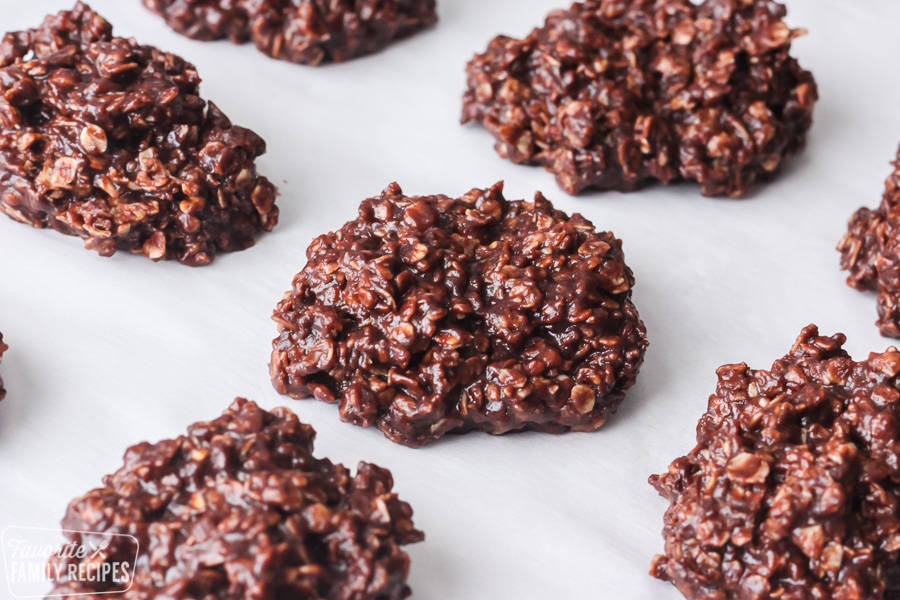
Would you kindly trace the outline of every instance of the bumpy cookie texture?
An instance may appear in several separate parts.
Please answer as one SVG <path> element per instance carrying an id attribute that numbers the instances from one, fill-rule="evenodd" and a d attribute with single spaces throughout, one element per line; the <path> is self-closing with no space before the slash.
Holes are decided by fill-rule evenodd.
<path id="1" fill-rule="evenodd" d="M 850 220 L 847 233 L 838 245 L 838 249 L 841 253 L 841 268 L 849 272 L 847 284 L 861 291 L 876 291 L 878 317 L 877 325 L 884 336 L 900 338 L 900 152 L 898 157 L 894 164 L 895 170 L 888 179 L 880 207 L 874 210 L 860 208 Z"/>
<path id="2" fill-rule="evenodd" d="M 520 164 L 542 165 L 556 175 L 560 187 L 573 194 L 589 188 L 631 191 L 649 182 L 697 181 L 704 195 L 743 197 L 756 180 L 769 180 L 779 172 L 786 157 L 802 149 L 818 93 L 813 77 L 790 55 L 791 41 L 804 32 L 790 29 L 784 22 L 785 7 L 771 0 L 707 0 L 697 7 L 687 0 L 589 0 L 549 14 L 544 25 L 522 40 L 499 36 L 467 65 L 468 85 L 464 100 L 463 122 L 479 122 L 496 137 L 498 154 Z"/>
<path id="3" fill-rule="evenodd" d="M 254 159 L 265 151 L 265 142 L 253 132 L 233 125 L 214 104 L 205 102 L 198 94 L 200 79 L 194 67 L 177 56 L 113 35 L 110 24 L 81 2 L 73 10 L 50 17 L 37 29 L 6 34 L 0 45 L 0 209 L 13 219 L 38 227 L 47 227 L 84 238 L 86 247 L 108 257 L 120 249 L 156 260 L 173 259 L 192 266 L 208 264 L 218 252 L 242 250 L 252 245 L 257 232 L 271 230 L 277 222 L 276 190 L 268 180 L 257 175 Z"/>
<path id="4" fill-rule="evenodd" d="M 895 347 L 857 363 L 842 348 L 845 336 L 822 337 L 814 325 L 804 329 L 791 351 L 768 370 L 752 370 L 745 364 L 727 365 L 718 369 L 718 387 L 697 427 L 697 445 L 691 453 L 674 461 L 666 473 L 650 481 L 671 504 L 665 516 L 665 555 L 656 558 L 652 571 L 655 576 L 672 582 L 687 598 L 704 600 L 757 599 L 811 600 L 815 599 L 876 600 L 900 597 L 900 583 L 896 568 L 900 546 L 900 460 L 900 393 L 898 387 L 900 352 Z"/>
<path id="5" fill-rule="evenodd" d="M 3 337 L 1 332 L 0 334 L 0 362 L 2 362 L 2 358 L 4 353 L 8 350 L 8 346 L 3 341 Z M 0 400 L 4 399 L 6 395 L 6 389 L 5 389 L 2 377 L 0 377 Z"/>
<path id="6" fill-rule="evenodd" d="M 236 43 L 254 42 L 259 50 L 272 57 L 297 63 L 311 65 L 345 61 L 381 50 L 394 40 L 406 37 L 437 22 L 436 0 L 143 0 L 145 6 L 163 17 L 174 30 L 194 39 L 206 40 L 229 39 Z"/>
<path id="7" fill-rule="evenodd" d="M 271 372 L 276 390 L 296 398 L 311 396 L 327 402 L 339 402 L 342 419 L 361 426 L 378 426 L 391 440 L 417 448 L 448 433 L 475 430 L 498 434 L 521 430 L 557 432 L 600 429 L 635 381 L 647 346 L 644 327 L 631 300 L 633 275 L 625 264 L 620 241 L 610 232 L 599 232 L 581 215 L 570 217 L 556 209 L 539 193 L 533 202 L 505 200 L 500 183 L 487 190 L 476 189 L 457 199 L 444 196 L 408 197 L 394 183 L 379 196 L 362 201 L 357 219 L 311 243 L 307 263 L 274 313 L 280 332 L 273 344 Z"/>
<path id="8" fill-rule="evenodd" d="M 68 530 L 129 534 L 138 538 L 141 548 L 131 589 L 120 596 L 126 600 L 151 598 L 276 600 L 284 598 L 342 600 L 397 600 L 408 597 L 409 558 L 399 546 L 424 539 L 411 523 L 412 510 L 393 493 L 391 473 L 376 466 L 361 462 L 354 477 L 347 468 L 313 456 L 314 430 L 284 408 L 266 412 L 253 403 L 239 398 L 218 420 L 191 425 L 186 436 L 154 444 L 142 443 L 127 450 L 123 468 L 104 479 L 104 486 L 71 502 L 62 526 Z M 103 591 L 81 580 L 60 582 L 53 594 L 82 594 Z M 114 544 L 104 558 L 108 562 L 134 561 L 133 549 Z"/>

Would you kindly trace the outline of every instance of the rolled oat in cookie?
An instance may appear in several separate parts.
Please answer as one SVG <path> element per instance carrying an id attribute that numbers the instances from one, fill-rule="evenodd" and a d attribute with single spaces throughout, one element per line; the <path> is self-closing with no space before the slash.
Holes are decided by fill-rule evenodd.
<path id="1" fill-rule="evenodd" d="M 390 471 L 362 462 L 354 476 L 343 466 L 313 456 L 314 430 L 283 407 L 267 412 L 248 400 L 238 399 L 217 420 L 192 424 L 186 435 L 154 444 L 141 443 L 126 451 L 123 468 L 104 478 L 103 486 L 71 502 L 62 524 L 70 541 L 82 547 L 109 534 L 125 534 L 136 537 L 140 548 L 130 590 L 114 596 L 126 600 L 153 599 L 243 599 L 400 600 L 411 595 L 406 582 L 411 561 L 400 546 L 422 540 L 424 535 L 413 527 L 411 508 L 392 492 L 393 483 Z M 77 577 L 60 581 L 50 595 L 84 595 L 104 593 L 103 583 Z M 102 560 L 111 565 L 134 561 L 134 544 L 114 537 Z M 95 558 L 61 558 L 61 573 L 77 572 Z"/>
<path id="2" fill-rule="evenodd" d="M 877 325 L 884 336 L 900 338 L 900 151 L 892 172 L 886 183 L 886 188 L 880 205 L 877 209 L 860 208 L 850 220 L 847 233 L 838 245 L 838 249 L 841 253 L 841 268 L 849 272 L 846 283 L 857 290 L 877 292 Z"/>
<path id="3" fill-rule="evenodd" d="M 265 152 L 265 142 L 252 131 L 233 125 L 217 107 L 198 96 L 200 79 L 194 67 L 179 57 L 113 34 L 111 25 L 82 2 L 72 9 L 47 18 L 39 28 L 6 34 L 0 43 L 0 210 L 17 221 L 82 237 L 86 247 L 108 257 L 119 250 L 142 255 L 154 260 L 173 259 L 192 266 L 206 265 L 220 252 L 243 250 L 252 245 L 258 232 L 269 231 L 277 224 L 276 189 L 267 179 L 258 175 L 254 159 Z"/>
<path id="4" fill-rule="evenodd" d="M 697 446 L 687 455 L 675 460 L 666 472 L 649 480 L 670 503 L 664 519 L 665 554 L 655 559 L 651 574 L 674 585 L 691 600 L 816 600 L 885 600 L 900 597 L 900 586 L 896 566 L 900 549 L 900 453 L 900 392 L 898 388 L 900 353 L 895 347 L 855 362 L 842 347 L 846 338 L 841 334 L 824 338 L 812 324 L 803 330 L 790 352 L 767 370 L 755 370 L 744 364 L 725 365 L 718 370 L 718 387 L 697 427 Z"/>
<path id="5" fill-rule="evenodd" d="M 613 414 L 636 379 L 647 347 L 645 328 L 631 299 L 634 278 L 624 259 L 621 242 L 612 233 L 599 231 L 581 215 L 567 216 L 538 193 L 533 202 L 505 200 L 500 183 L 488 189 L 475 189 L 459 198 L 406 196 L 395 183 L 379 196 L 362 201 L 357 218 L 335 232 L 317 237 L 307 251 L 308 264 L 294 277 L 293 286 L 274 312 L 279 332 L 272 345 L 271 376 L 279 393 L 339 403 L 341 419 L 364 427 L 377 426 L 392 441 L 418 448 L 447 434 L 479 430 L 494 434 L 525 430 L 553 432 L 597 430 Z"/>
<path id="6" fill-rule="evenodd" d="M 226 38 L 240 44 L 253 41 L 260 51 L 274 58 L 312 66 L 332 62 L 341 62 L 377 52 L 392 42 L 435 24 L 437 20 L 436 0 L 193 0 L 143 0 L 145 7 L 164 17 L 169 26 L 181 34 L 200 40 L 214 40 Z"/>
<path id="7" fill-rule="evenodd" d="M 464 99 L 463 122 L 479 122 L 497 139 L 496 148 L 501 156 L 520 164 L 541 165 L 554 173 L 561 188 L 573 194 L 589 189 L 632 191 L 650 182 L 697 181 L 704 196 L 744 197 L 755 181 L 775 178 L 787 157 L 803 148 L 818 90 L 813 78 L 790 54 L 792 40 L 805 32 L 791 29 L 783 20 L 787 10 L 774 0 L 707 0 L 698 5 L 686 0 L 587 0 L 549 14 L 545 23 L 522 40 L 500 35 L 467 65 L 468 84 Z"/>

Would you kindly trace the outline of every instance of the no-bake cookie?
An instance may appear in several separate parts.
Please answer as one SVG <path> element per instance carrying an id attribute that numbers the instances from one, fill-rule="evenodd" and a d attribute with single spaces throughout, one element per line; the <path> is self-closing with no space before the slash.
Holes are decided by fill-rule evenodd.
<path id="1" fill-rule="evenodd" d="M 803 148 L 818 91 L 813 78 L 790 54 L 792 40 L 803 33 L 784 24 L 785 7 L 771 0 L 707 0 L 698 6 L 687 0 L 588 0 L 550 13 L 544 24 L 522 40 L 499 35 L 467 66 L 468 86 L 464 99 L 463 122 L 479 122 L 496 138 L 499 155 L 520 164 L 542 165 L 555 174 L 560 187 L 573 194 L 589 188 L 631 191 L 651 181 L 669 183 L 681 180 L 697 181 L 704 196 L 744 197 L 755 180 L 772 180 L 788 157 Z"/>
<path id="2" fill-rule="evenodd" d="M 111 25 L 82 2 L 73 9 L 48 18 L 36 29 L 6 34 L 0 45 L 0 210 L 17 221 L 82 237 L 86 247 L 108 257 L 120 249 L 156 260 L 173 259 L 192 266 L 208 264 L 218 252 L 242 250 L 252 245 L 258 232 L 271 230 L 277 222 L 276 189 L 267 179 L 258 175 L 254 160 L 265 151 L 265 142 L 252 131 L 233 125 L 219 108 L 198 96 L 200 79 L 194 67 L 178 56 L 113 35 Z"/>
<path id="3" fill-rule="evenodd" d="M 193 424 L 184 436 L 154 444 L 142 443 L 127 450 L 122 468 L 104 479 L 104 485 L 71 502 L 62 523 L 69 540 L 81 545 L 104 534 L 126 534 L 136 536 L 140 550 L 130 591 L 116 596 L 127 600 L 152 598 L 191 599 L 252 599 L 399 600 L 408 597 L 409 556 L 399 547 L 423 539 L 411 521 L 412 510 L 394 494 L 391 473 L 374 465 L 361 462 L 354 476 L 347 468 L 313 456 L 314 430 L 284 408 L 266 412 L 253 403 L 239 398 L 218 420 Z M 59 581 L 51 595 L 102 593 L 101 585 L 79 578 Z M 134 561 L 134 544 L 112 543 L 102 556 L 103 561 L 120 564 Z M 68 558 L 62 572 L 94 559 Z"/>
<path id="4" fill-rule="evenodd" d="M 806 600 L 816 599 L 879 600 L 899 597 L 900 585 L 896 569 L 900 548 L 900 391 L 898 385 L 900 353 L 895 347 L 856 362 L 843 349 L 845 335 L 821 336 L 815 326 L 805 327 L 791 351 L 768 370 L 755 370 L 744 364 L 725 365 L 718 370 L 718 387 L 697 427 L 697 446 L 686 456 L 676 459 L 665 474 L 651 478 L 651 482 L 671 504 L 665 516 L 665 554 L 656 558 L 652 574 L 673 583 L 689 600 L 761 599 Z"/>
<path id="5" fill-rule="evenodd" d="M 308 261 L 275 311 L 279 333 L 273 344 L 271 375 L 277 391 L 299 398 L 309 397 L 339 403 L 341 419 L 362 426 L 378 426 L 391 440 L 416 448 L 450 433 L 479 430 L 494 434 L 523 430 L 555 432 L 597 430 L 617 408 L 638 375 L 647 344 L 644 327 L 631 300 L 634 278 L 624 259 L 621 242 L 611 232 L 599 232 L 582 215 L 567 216 L 538 193 L 533 202 L 505 200 L 500 183 L 488 189 L 475 189 L 459 198 L 405 196 L 395 183 L 379 196 L 362 201 L 357 218 L 336 232 L 317 237 L 307 251 Z"/>
<path id="6" fill-rule="evenodd" d="M 880 207 L 874 210 L 860 208 L 850 220 L 847 233 L 839 244 L 838 249 L 841 253 L 841 268 L 849 272 L 847 284 L 861 291 L 876 291 L 878 317 L 877 325 L 884 336 L 900 338 L 900 153 L 898 153 L 894 171 L 888 179 Z"/>
<path id="7" fill-rule="evenodd" d="M 3 342 L 3 337 L 1 332 L 0 335 L 0 363 L 2 363 L 3 354 L 8 350 L 8 345 Z M 4 399 L 6 395 L 6 389 L 5 389 L 2 377 L 0 377 L 0 400 Z"/>
<path id="8" fill-rule="evenodd" d="M 146 7 L 164 17 L 169 26 L 181 34 L 200 40 L 214 40 L 226 38 L 236 43 L 254 42 L 260 51 L 274 58 L 310 65 L 345 61 L 381 50 L 394 40 L 406 37 L 437 22 L 436 0 L 194 0 L 143 0 Z"/>

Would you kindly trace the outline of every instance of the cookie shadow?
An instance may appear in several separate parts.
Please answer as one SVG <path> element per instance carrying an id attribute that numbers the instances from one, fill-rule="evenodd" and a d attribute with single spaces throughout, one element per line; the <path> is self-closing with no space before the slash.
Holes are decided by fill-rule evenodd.
<path id="1" fill-rule="evenodd" d="M 38 418 L 39 412 L 43 403 L 38 400 L 41 396 L 41 390 L 40 379 L 35 376 L 30 364 L 23 354 L 16 349 L 14 340 L 7 338 L 3 341 L 11 345 L 10 349 L 6 352 L 0 365 L 0 375 L 3 379 L 7 393 L 5 399 L 0 402 L 0 450 L 5 442 L 12 439 L 12 431 L 21 430 L 29 423 Z"/>
<path id="2" fill-rule="evenodd" d="M 459 574 L 452 571 L 452 565 L 458 563 L 445 550 L 449 545 L 443 543 L 439 540 L 429 536 L 427 525 L 421 525 L 426 534 L 426 541 L 405 548 L 411 559 L 411 568 L 410 577 L 408 582 L 413 592 L 413 597 L 419 600 L 438 600 L 457 597 Z"/>

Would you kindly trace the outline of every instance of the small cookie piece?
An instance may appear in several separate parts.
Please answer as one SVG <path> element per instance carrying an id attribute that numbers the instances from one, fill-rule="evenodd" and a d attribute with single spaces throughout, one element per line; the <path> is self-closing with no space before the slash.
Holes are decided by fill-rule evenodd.
<path id="1" fill-rule="evenodd" d="M 393 183 L 380 196 L 362 201 L 358 217 L 336 232 L 318 237 L 307 250 L 308 261 L 273 314 L 279 326 L 270 365 L 273 382 L 279 393 L 340 403 L 341 419 L 362 426 L 377 426 L 393 441 L 416 448 L 452 432 L 479 430 L 494 434 L 525 430 L 553 432 L 597 430 L 613 414 L 638 375 L 647 344 L 645 329 L 631 300 L 634 278 L 624 259 L 620 241 L 610 232 L 599 232 L 579 214 L 569 218 L 538 193 L 534 202 L 505 200 L 500 182 L 488 190 L 474 189 L 457 200 L 446 196 L 408 197 Z"/>
<path id="2" fill-rule="evenodd" d="M 2 363 L 3 354 L 8 350 L 8 345 L 3 342 L 3 336 L 0 332 L 0 363 Z M 0 377 L 0 400 L 4 399 L 6 395 L 6 389 L 5 389 L 2 377 Z"/>
<path id="3" fill-rule="evenodd" d="M 252 599 L 313 598 L 328 600 L 398 600 L 408 597 L 409 557 L 399 546 L 424 539 L 411 523 L 412 509 L 392 492 L 393 483 L 390 471 L 361 462 L 354 477 L 345 467 L 312 456 L 315 431 L 283 407 L 267 412 L 248 400 L 238 399 L 216 421 L 191 425 L 186 436 L 153 444 L 141 443 L 126 451 L 123 468 L 104 478 L 104 485 L 71 502 L 62 524 L 70 541 L 81 542 L 79 531 L 136 536 L 140 550 L 131 589 L 118 597 L 127 600 L 151 598 L 192 599 Z M 101 593 L 85 578 L 58 582 L 52 595 Z M 108 563 L 134 561 L 134 550 L 111 546 L 105 557 Z M 70 558 L 62 569 L 63 574 L 91 560 Z"/>
<path id="4" fill-rule="evenodd" d="M 191 38 L 202 40 L 228 39 L 240 44 L 253 40 L 260 51 L 274 58 L 312 66 L 333 62 L 342 62 L 379 51 L 395 40 L 406 37 L 424 28 L 432 26 L 437 22 L 436 0 L 199 0 L 188 2 L 181 0 L 143 0 L 144 6 L 163 17 L 172 29 Z"/>
<path id="5" fill-rule="evenodd" d="M 252 131 L 236 126 L 212 103 L 207 104 L 198 94 L 200 79 L 194 67 L 179 57 L 129 39 L 114 37 L 111 25 L 81 2 L 73 10 L 48 17 L 38 29 L 6 34 L 0 45 L 0 210 L 17 221 L 82 237 L 86 247 L 108 257 L 120 249 L 156 260 L 174 259 L 191 266 L 206 265 L 220 252 L 243 250 L 253 244 L 256 233 L 271 230 L 277 222 L 276 188 L 256 171 L 255 158 L 265 152 L 265 142 Z"/>
<path id="6" fill-rule="evenodd" d="M 900 352 L 894 347 L 856 363 L 842 348 L 846 338 L 841 334 L 824 338 L 812 324 L 804 329 L 791 351 L 768 370 L 753 370 L 745 364 L 725 365 L 718 370 L 718 387 L 697 427 L 697 446 L 686 456 L 676 459 L 665 473 L 649 480 L 671 504 L 665 515 L 665 555 L 656 557 L 651 574 L 674 585 L 691 600 L 762 599 L 775 598 L 789 600 L 832 599 L 880 600 L 899 597 L 900 585 L 894 573 L 900 550 L 900 460 L 900 391 L 898 387 Z"/>
<path id="7" fill-rule="evenodd" d="M 882 334 L 888 337 L 900 338 L 900 151 L 898 153 L 893 172 L 888 179 L 880 207 L 874 210 L 860 208 L 849 221 L 848 232 L 839 243 L 838 249 L 841 253 L 841 268 L 849 273 L 847 284 L 860 291 L 877 291 L 877 309 L 879 318 L 876 323 Z"/>
<path id="8" fill-rule="evenodd" d="M 467 65 L 468 87 L 464 99 L 463 122 L 479 122 L 496 137 L 498 154 L 520 164 L 542 165 L 555 174 L 559 185 L 571 195 L 589 189 L 632 191 L 654 180 L 666 184 L 684 179 L 699 182 L 703 195 L 742 198 L 756 180 L 771 180 L 779 171 L 786 157 L 803 148 L 818 91 L 813 78 L 790 54 L 791 41 L 804 33 L 785 25 L 786 8 L 772 0 L 707 0 L 698 6 L 687 0 L 587 0 L 549 14 L 544 25 L 522 40 L 499 35 Z"/>

